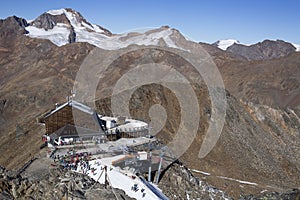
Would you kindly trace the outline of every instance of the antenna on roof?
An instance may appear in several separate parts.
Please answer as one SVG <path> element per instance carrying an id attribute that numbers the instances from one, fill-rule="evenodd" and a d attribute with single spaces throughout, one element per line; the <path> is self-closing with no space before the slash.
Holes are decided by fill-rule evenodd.
<path id="1" fill-rule="evenodd" d="M 69 105 L 70 102 L 70 98 L 69 94 L 66 98 Z"/>
<path id="2" fill-rule="evenodd" d="M 74 97 L 76 96 L 76 91 L 75 90 L 71 90 L 71 96 Z"/>

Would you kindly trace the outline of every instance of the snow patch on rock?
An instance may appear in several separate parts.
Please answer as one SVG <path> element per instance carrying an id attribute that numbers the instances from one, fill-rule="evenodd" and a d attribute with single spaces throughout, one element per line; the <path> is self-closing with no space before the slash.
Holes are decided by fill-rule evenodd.
<path id="1" fill-rule="evenodd" d="M 214 43 L 217 47 L 225 51 L 226 49 L 236 43 L 236 44 L 240 44 L 241 43 L 237 40 L 231 39 L 228 39 L 224 40 L 220 40 Z"/>

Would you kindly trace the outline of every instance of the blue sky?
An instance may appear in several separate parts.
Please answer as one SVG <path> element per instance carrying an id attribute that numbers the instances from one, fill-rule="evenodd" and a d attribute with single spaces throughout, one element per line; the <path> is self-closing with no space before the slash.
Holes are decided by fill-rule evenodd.
<path id="1" fill-rule="evenodd" d="M 0 10 L 0 18 L 3 19 L 11 15 L 15 15 L 29 19 L 34 19 L 44 12 L 52 9 L 67 8 L 72 8 L 78 11 L 90 22 L 101 25 L 114 33 L 121 33 L 136 29 L 151 27 L 158 27 L 165 25 L 175 28 L 188 37 L 193 40 L 211 43 L 219 39 L 236 39 L 243 43 L 255 43 L 267 39 L 281 39 L 295 43 L 300 44 L 300 1 L 296 0 L 208 0 L 188 0 L 184 1 L 168 0 L 107 0 L 103 1 L 97 0 L 2 0 Z"/>

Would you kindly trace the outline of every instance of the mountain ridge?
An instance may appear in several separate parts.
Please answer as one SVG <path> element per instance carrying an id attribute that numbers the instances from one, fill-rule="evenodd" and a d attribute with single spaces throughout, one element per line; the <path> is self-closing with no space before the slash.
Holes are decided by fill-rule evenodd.
<path id="1" fill-rule="evenodd" d="M 229 39 L 225 40 L 220 40 L 214 43 L 211 45 L 215 46 L 224 51 L 229 52 L 242 57 L 247 60 L 251 61 L 252 60 L 263 60 L 283 57 L 300 50 L 299 45 L 283 41 L 284 40 L 272 40 L 266 39 L 261 42 L 260 42 L 253 44 L 243 44 L 241 43 L 237 40 L 232 39 Z"/>
<path id="2" fill-rule="evenodd" d="M 155 29 L 161 34 L 151 35 L 151 30 L 143 33 L 127 34 L 113 34 L 107 29 L 89 22 L 78 12 L 70 8 L 66 8 L 64 9 L 52 10 L 45 12 L 35 19 L 28 22 L 24 19 L 20 18 L 23 22 L 23 26 L 27 32 L 27 36 L 34 38 L 48 39 L 57 46 L 61 46 L 73 42 L 87 42 L 100 48 L 107 49 L 109 50 L 119 48 L 116 46 L 125 47 L 132 44 L 157 45 L 161 37 L 169 47 L 184 49 L 176 45 L 175 45 L 171 38 L 175 29 L 164 26 Z M 248 60 L 261 60 L 281 57 L 300 50 L 300 45 L 295 44 L 279 40 L 266 40 L 253 44 L 246 44 L 240 43 L 238 40 L 230 39 L 219 40 L 211 45 L 223 50 L 232 53 L 235 55 L 240 56 Z M 265 53 L 271 49 L 274 53 Z M 146 40 L 141 43 L 141 39 Z M 115 42 L 115 46 L 111 44 Z"/>
<path id="3" fill-rule="evenodd" d="M 57 10 L 52 10 L 44 13 L 29 23 L 25 28 L 27 32 L 26 36 L 33 38 L 37 38 L 50 40 L 53 43 L 58 46 L 62 46 L 74 42 L 86 42 L 103 49 L 113 50 L 126 47 L 133 44 L 142 45 L 156 45 L 163 41 L 167 46 L 180 49 L 184 49 L 175 44 L 172 38 L 178 31 L 174 29 L 164 26 L 144 32 L 139 32 L 119 34 L 113 34 L 108 30 L 98 25 L 93 24 L 89 22 L 78 12 L 71 9 L 61 9 Z"/>
<path id="4" fill-rule="evenodd" d="M 286 56 L 294 52 L 296 52 L 296 47 L 295 47 L 290 43 L 280 40 L 272 41 L 274 40 L 264 40 L 264 41 L 251 45 L 247 46 L 242 44 L 234 44 L 230 46 L 226 49 L 226 51 L 239 55 L 247 59 L 248 60 L 261 60 L 277 58 Z"/>
<path id="5" fill-rule="evenodd" d="M 275 40 L 265 39 L 260 42 L 252 43 L 244 44 L 246 43 L 241 43 L 239 40 L 235 39 L 221 39 L 215 42 L 211 43 L 211 45 L 218 47 L 218 48 L 224 50 L 225 52 L 227 48 L 235 44 L 240 44 L 245 46 L 249 46 L 261 43 L 265 41 L 283 41 L 285 40 L 277 39 Z M 292 42 L 286 42 L 292 44 L 296 49 L 296 51 L 300 51 L 300 45 Z"/>

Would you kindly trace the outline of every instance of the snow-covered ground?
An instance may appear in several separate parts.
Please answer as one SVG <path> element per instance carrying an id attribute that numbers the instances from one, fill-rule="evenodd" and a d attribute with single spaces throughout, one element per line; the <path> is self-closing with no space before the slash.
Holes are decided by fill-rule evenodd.
<path id="1" fill-rule="evenodd" d="M 171 29 L 167 29 L 148 34 L 144 33 L 143 34 L 139 33 L 134 36 L 128 36 L 128 34 L 124 34 L 116 35 L 109 37 L 106 36 L 98 33 L 92 32 L 88 32 L 88 33 L 80 31 L 76 32 L 77 36 L 77 41 L 80 42 L 87 42 L 101 48 L 108 50 L 114 50 L 127 47 L 128 46 L 133 44 L 150 46 L 148 45 L 157 45 L 161 39 L 163 39 L 169 47 L 178 48 L 169 36 L 173 33 Z"/>
<path id="2" fill-rule="evenodd" d="M 70 41 L 68 41 L 69 34 L 70 32 L 68 27 L 64 24 L 57 24 L 54 28 L 46 31 L 45 29 L 34 27 L 36 26 L 30 26 L 26 27 L 26 30 L 30 33 L 26 34 L 30 37 L 34 38 L 47 39 L 58 46 L 61 46 L 66 44 Z"/>
<path id="3" fill-rule="evenodd" d="M 223 50 L 226 50 L 228 47 L 233 45 L 234 43 L 239 44 L 241 43 L 237 40 L 231 39 L 227 39 L 225 40 L 220 40 L 216 42 L 216 44 L 218 47 L 219 48 Z"/>
<path id="4" fill-rule="evenodd" d="M 51 10 L 47 12 L 48 14 L 55 15 L 60 15 L 64 13 L 65 11 L 65 9 L 59 9 L 57 10 Z"/>
<path id="5" fill-rule="evenodd" d="M 190 171 L 203 174 L 204 175 L 210 176 L 211 174 L 207 172 L 204 172 L 199 170 L 193 169 L 189 169 Z"/>
<path id="6" fill-rule="evenodd" d="M 102 184 L 105 184 L 105 166 L 106 168 L 108 181 L 113 188 L 117 188 L 123 190 L 128 196 L 136 199 L 140 199 L 151 200 L 160 199 L 151 189 L 142 182 L 140 178 L 135 176 L 135 175 L 128 171 L 126 173 L 118 167 L 114 167 L 112 164 L 113 161 L 121 159 L 125 157 L 124 155 L 119 155 L 117 156 L 100 159 L 89 161 L 90 166 L 90 170 L 86 170 L 86 168 L 82 167 L 78 167 L 76 172 L 81 173 L 85 173 L 96 181 Z M 156 190 L 160 190 L 157 187 L 150 183 Z M 132 190 L 135 184 L 137 190 Z"/>
<path id="7" fill-rule="evenodd" d="M 231 178 L 223 176 L 218 176 L 212 175 L 218 178 L 228 180 L 237 182 L 243 184 L 253 185 L 257 186 L 258 184 L 253 182 L 245 181 Z M 188 169 L 193 172 L 200 173 L 207 176 L 211 176 L 211 173 L 205 172 L 199 170 L 193 169 Z"/>
<path id="8" fill-rule="evenodd" d="M 245 181 L 240 180 L 227 177 L 221 176 L 216 176 L 216 177 L 227 180 L 238 182 L 244 184 L 253 185 L 257 186 L 258 184 L 253 182 Z"/>
<path id="9" fill-rule="evenodd" d="M 170 37 L 172 33 L 172 29 L 162 30 L 154 33 L 148 34 L 139 34 L 135 36 L 127 37 L 129 35 L 125 34 L 116 35 L 109 37 L 98 32 L 90 32 L 80 28 L 75 29 L 76 35 L 76 42 L 86 42 L 96 46 L 103 49 L 110 50 L 114 50 L 126 47 L 133 44 L 150 46 L 148 45 L 157 45 L 161 39 L 164 40 L 168 47 L 179 48 L 173 41 Z M 62 29 L 56 26 L 51 30 L 46 30 L 37 28 L 33 26 L 30 26 L 25 29 L 29 32 L 27 36 L 35 38 L 47 39 L 58 46 L 63 46 L 69 42 L 68 37 L 71 32 L 67 29 Z"/>
<path id="10" fill-rule="evenodd" d="M 296 49 L 297 53 L 298 52 L 300 51 L 300 45 L 298 44 L 292 44 Z"/>

